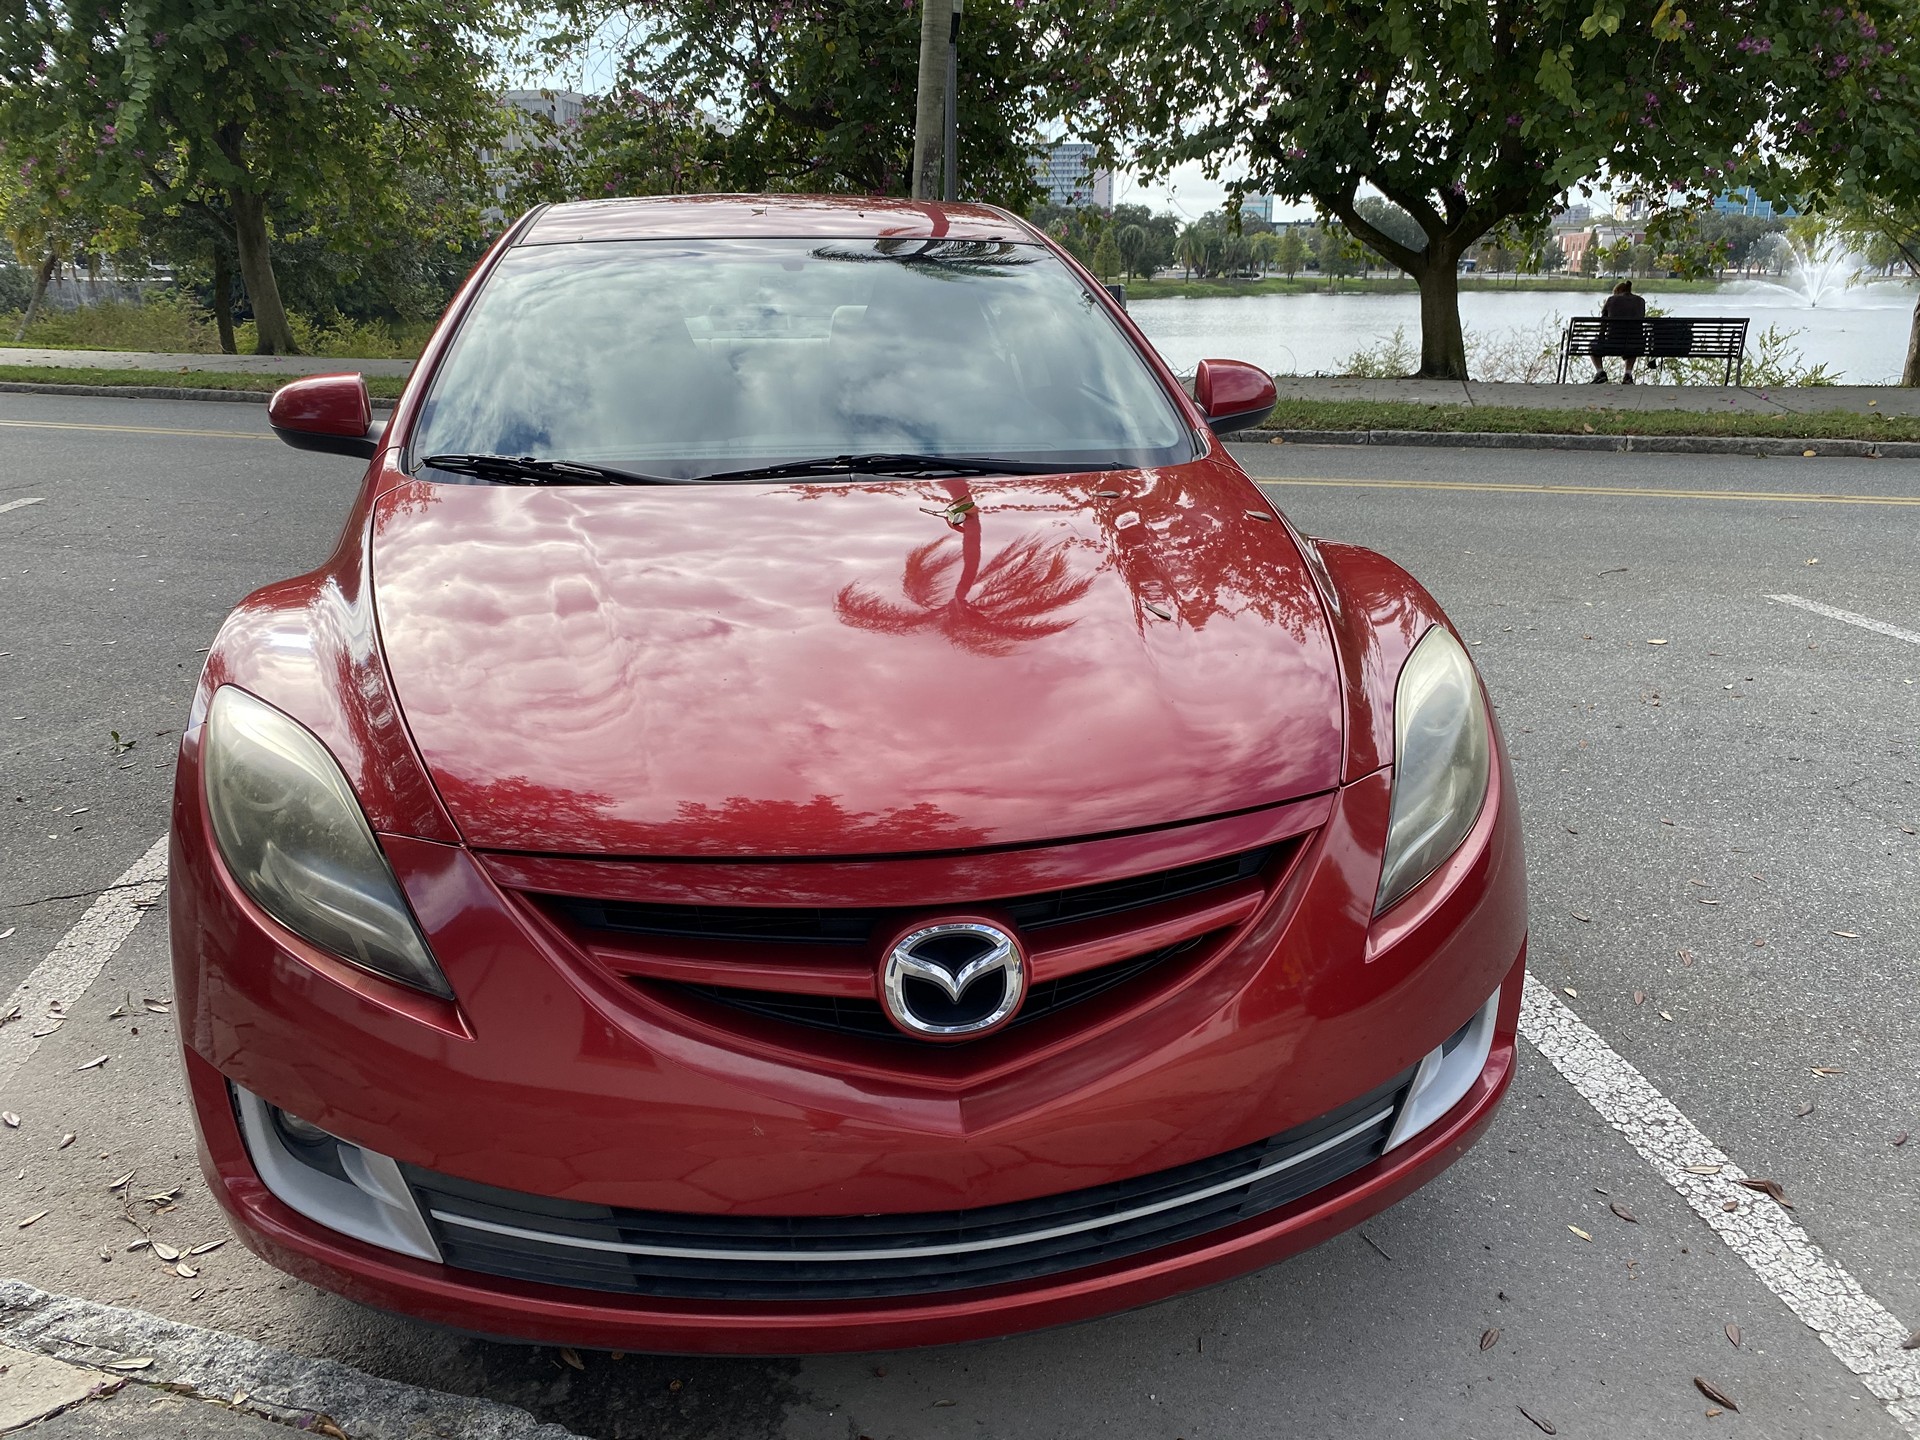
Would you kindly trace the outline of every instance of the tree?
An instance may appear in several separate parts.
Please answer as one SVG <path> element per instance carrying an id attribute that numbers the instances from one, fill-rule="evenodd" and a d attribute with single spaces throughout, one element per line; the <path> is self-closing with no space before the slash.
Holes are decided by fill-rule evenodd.
<path id="1" fill-rule="evenodd" d="M 907 195 L 911 189 L 914 108 L 920 47 L 920 10 L 899 0 L 842 0 L 797 6 L 785 0 L 681 0 L 669 6 L 646 0 L 557 0 L 549 9 L 561 23 L 543 47 L 552 62 L 573 63 L 583 54 L 614 55 L 618 65 L 617 91 L 668 107 L 682 118 L 707 117 L 704 155 L 713 168 L 696 170 L 703 188 Z M 1029 24 L 1017 0 L 973 0 L 958 41 L 958 180 L 962 195 L 1025 211 L 1041 194 L 1032 167 L 1040 77 Z M 659 167 L 629 164 L 615 191 L 635 194 L 662 183 Z M 627 153 L 640 156 L 658 117 L 624 106 L 637 130 Z M 596 134 L 617 144 L 619 124 L 608 115 Z"/>
<path id="2" fill-rule="evenodd" d="M 1093 267 L 1096 273 L 1103 281 L 1110 280 L 1122 265 L 1122 253 L 1111 226 L 1107 226 L 1102 232 L 1093 253 Z"/>
<path id="3" fill-rule="evenodd" d="M 1263 276 L 1271 270 L 1279 254 L 1280 242 L 1278 235 L 1271 231 L 1263 231 L 1252 238 L 1253 256 Z"/>
<path id="4" fill-rule="evenodd" d="M 1290 226 L 1280 234 L 1275 261 L 1278 267 L 1290 280 L 1306 262 L 1306 247 L 1296 227 Z"/>
<path id="5" fill-rule="evenodd" d="M 1315 254 L 1322 274 L 1329 279 L 1329 290 L 1335 289 L 1334 282 L 1354 273 L 1359 267 L 1362 248 L 1345 228 L 1337 223 L 1323 223 L 1316 234 Z"/>
<path id="6" fill-rule="evenodd" d="M 100 207 L 117 206 L 150 217 L 185 207 L 228 235 L 253 309 L 262 353 L 286 353 L 295 347 L 270 256 L 277 216 L 322 204 L 333 205 L 349 231 L 403 202 L 398 185 L 407 170 L 478 173 L 478 153 L 499 126 L 487 49 L 503 36 L 494 8 L 480 0 L 278 0 L 274 5 L 210 4 L 205 0 L 38 0 L 0 31 L 0 125 L 8 160 L 63 167 L 62 187 Z"/>
<path id="7" fill-rule="evenodd" d="M 1814 169 L 1813 154 L 1828 146 L 1857 166 L 1873 162 L 1860 148 L 1847 95 L 1879 86 L 1910 96 L 1914 71 L 1902 0 L 1857 0 L 1848 8 L 1816 0 L 1752 0 L 1682 12 L 1672 0 L 1632 7 L 1624 0 L 1545 0 L 1431 7 L 1408 0 L 1187 0 L 1039 0 L 1030 8 L 1051 27 L 1062 102 L 1078 128 L 1151 173 L 1197 159 L 1215 176 L 1230 161 L 1244 176 L 1237 187 L 1313 202 L 1420 283 L 1423 375 L 1464 379 L 1467 366 L 1456 291 L 1458 261 L 1478 239 L 1503 224 L 1545 219 L 1567 191 L 1598 175 L 1691 199 L 1720 192 L 1737 176 Z M 1364 184 L 1414 217 L 1425 246 L 1406 245 L 1369 222 L 1357 204 Z"/>
<path id="8" fill-rule="evenodd" d="M 1137 224 L 1128 224 L 1118 228 L 1115 239 L 1119 255 L 1129 278 L 1136 278 L 1150 269 L 1149 256 L 1151 241 L 1145 228 Z"/>

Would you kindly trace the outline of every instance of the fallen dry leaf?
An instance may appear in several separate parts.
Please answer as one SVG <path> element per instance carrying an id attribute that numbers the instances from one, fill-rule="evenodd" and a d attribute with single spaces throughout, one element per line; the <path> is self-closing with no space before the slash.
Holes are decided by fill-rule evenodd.
<path id="1" fill-rule="evenodd" d="M 22 1122 L 20 1117 L 13 1111 L 0 1112 L 0 1123 L 4 1123 L 7 1128 L 19 1128 Z"/>
<path id="2" fill-rule="evenodd" d="M 125 1248 L 127 1252 L 134 1252 L 148 1247 L 151 1243 L 149 1238 L 142 1236 L 129 1243 Z"/>
<path id="3" fill-rule="evenodd" d="M 1501 1331 L 1497 1326 L 1486 1330 L 1480 1338 L 1479 1349 L 1484 1352 L 1497 1343 L 1501 1335 Z"/>
<path id="4" fill-rule="evenodd" d="M 1616 1201 L 1609 1201 L 1609 1209 L 1624 1222 L 1638 1224 L 1637 1218 L 1625 1207 Z"/>
<path id="5" fill-rule="evenodd" d="M 561 1347 L 559 1351 L 560 1359 L 571 1368 L 581 1371 L 585 1370 L 584 1362 L 577 1352 L 570 1347 Z"/>
<path id="6" fill-rule="evenodd" d="M 1702 1377 L 1694 1376 L 1693 1383 L 1706 1398 L 1730 1411 L 1739 1412 L 1739 1407 L 1736 1402 L 1716 1386 Z"/>
<path id="7" fill-rule="evenodd" d="M 31 1226 L 51 1211 L 43 1210 L 33 1214 L 18 1222 L 17 1228 L 24 1229 Z"/>
<path id="8" fill-rule="evenodd" d="M 1550 1435 L 1557 1435 L 1557 1429 L 1548 1421 L 1531 1413 L 1523 1406 L 1516 1406 L 1520 1414 L 1544 1433 Z"/>
<path id="9" fill-rule="evenodd" d="M 1765 1178 L 1746 1177 L 1739 1179 L 1736 1183 L 1742 1186 L 1765 1194 L 1786 1209 L 1794 1209 L 1792 1203 L 1785 1197 L 1784 1190 L 1777 1181 Z"/>
<path id="10" fill-rule="evenodd" d="M 108 1055 L 103 1054 L 90 1061 L 77 1067 L 75 1071 L 84 1071 L 100 1067 L 107 1063 L 109 1059 Z"/>
<path id="11" fill-rule="evenodd" d="M 226 1239 L 223 1237 L 192 1247 L 185 1253 L 189 1256 L 197 1256 L 212 1252 L 226 1243 Z"/>
<path id="12" fill-rule="evenodd" d="M 1591 1234 L 1580 1227 L 1569 1224 L 1567 1228 L 1574 1234 L 1584 1241 L 1591 1242 L 1593 1238 Z"/>
<path id="13" fill-rule="evenodd" d="M 129 1171 L 110 1183 L 107 1187 L 110 1191 L 120 1189 L 128 1185 L 137 1172 Z"/>
<path id="14" fill-rule="evenodd" d="M 1637 990 L 1633 992 L 1633 1002 L 1636 1007 L 1643 1006 L 1647 998 L 1645 992 Z"/>
<path id="15" fill-rule="evenodd" d="M 1736 1323 L 1728 1322 L 1725 1327 L 1725 1332 L 1731 1344 L 1736 1347 L 1740 1346 L 1742 1338 L 1742 1332 Z"/>
<path id="16" fill-rule="evenodd" d="M 1909 1137 L 1908 1132 L 1903 1130 L 1895 1135 L 1891 1142 L 1894 1147 L 1899 1147 L 1904 1145 Z"/>
<path id="17" fill-rule="evenodd" d="M 56 1147 L 57 1150 L 63 1150 L 71 1145 L 77 1139 L 77 1135 L 72 1132 L 67 1132 L 62 1138 Z"/>
<path id="18" fill-rule="evenodd" d="M 1720 1174 L 1724 1167 L 1720 1164 L 1714 1163 L 1701 1163 L 1684 1167 L 1687 1172 L 1696 1175 L 1708 1176 Z"/>
<path id="19" fill-rule="evenodd" d="M 150 1357 L 136 1357 L 110 1362 L 104 1368 L 121 1371 L 132 1371 L 143 1370 L 152 1366 L 155 1361 Z"/>
<path id="20" fill-rule="evenodd" d="M 1813 1101 L 1808 1101 L 1798 1108 L 1796 1112 L 1797 1118 L 1804 1118 L 1813 1112 L 1815 1105 Z"/>
<path id="21" fill-rule="evenodd" d="M 174 1272 L 182 1278 L 197 1278 L 200 1271 L 182 1261 L 174 1265 Z"/>
<path id="22" fill-rule="evenodd" d="M 1578 998 L 1578 990 L 1571 986 L 1563 987 L 1563 992 L 1571 998 Z"/>
<path id="23" fill-rule="evenodd" d="M 1843 938 L 1861 938 L 1858 932 L 1854 932 L 1836 929 L 1830 931 L 1830 934 Z"/>
<path id="24" fill-rule="evenodd" d="M 1920 1349 L 1920 1329 L 1909 1335 L 1902 1345 L 1902 1349 L 1909 1350 Z"/>
<path id="25" fill-rule="evenodd" d="M 1646 642 L 1651 645 L 1665 645 L 1669 643 L 1667 639 L 1650 639 Z"/>
<path id="26" fill-rule="evenodd" d="M 1844 1073 L 1844 1067 L 1811 1067 L 1810 1073 L 1819 1076 L 1830 1076 Z"/>
<path id="27" fill-rule="evenodd" d="M 1725 1212 L 1730 1213 L 1737 1212 L 1739 1208 L 1739 1202 L 1732 1200 L 1723 1201 L 1721 1209 Z"/>
<path id="28" fill-rule="evenodd" d="M 1700 904 L 1712 906 L 1717 906 L 1722 903 L 1719 899 L 1704 897 L 1696 897 Z"/>
<path id="29" fill-rule="evenodd" d="M 1663 1010 L 1658 1012 L 1660 1019 L 1669 1023 L 1673 1022 L 1673 1017 L 1670 1012 Z"/>
<path id="30" fill-rule="evenodd" d="M 1591 923 L 1591 917 L 1587 914 L 1577 911 L 1570 912 L 1575 919 L 1584 923 Z"/>
<path id="31" fill-rule="evenodd" d="M 182 1252 L 176 1247 L 161 1241 L 152 1241 L 152 1248 L 156 1256 L 162 1260 L 170 1263 L 180 1260 Z"/>

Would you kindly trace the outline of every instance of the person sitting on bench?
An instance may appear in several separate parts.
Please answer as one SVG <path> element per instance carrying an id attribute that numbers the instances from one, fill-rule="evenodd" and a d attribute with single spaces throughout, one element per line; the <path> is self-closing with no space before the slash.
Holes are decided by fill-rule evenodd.
<path id="1" fill-rule="evenodd" d="M 1634 384 L 1634 362 L 1644 349 L 1643 327 L 1647 306 L 1644 298 L 1633 293 L 1630 280 L 1621 280 L 1602 306 L 1603 332 L 1593 351 L 1594 374 L 1591 383 L 1606 383 L 1609 379 L 1602 357 L 1606 355 L 1624 356 L 1623 384 Z"/>

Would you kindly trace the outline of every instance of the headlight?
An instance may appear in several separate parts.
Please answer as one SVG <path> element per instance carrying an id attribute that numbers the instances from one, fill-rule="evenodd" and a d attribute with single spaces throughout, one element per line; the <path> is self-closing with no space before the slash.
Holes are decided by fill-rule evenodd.
<path id="1" fill-rule="evenodd" d="M 314 944 L 377 974 L 450 999 L 452 992 L 430 952 L 344 775 L 320 741 L 286 714 L 229 685 L 217 691 L 207 714 L 202 745 L 206 795 L 218 849 L 237 883 L 274 918 Z"/>
<path id="2" fill-rule="evenodd" d="M 1400 673 L 1395 698 L 1395 764 L 1385 858 L 1374 911 L 1378 915 L 1430 875 L 1464 840 L 1477 819 L 1488 787 L 1490 758 L 1489 731 L 1479 684 L 1471 661 L 1458 641 L 1444 627 L 1435 625 L 1416 646 Z"/>

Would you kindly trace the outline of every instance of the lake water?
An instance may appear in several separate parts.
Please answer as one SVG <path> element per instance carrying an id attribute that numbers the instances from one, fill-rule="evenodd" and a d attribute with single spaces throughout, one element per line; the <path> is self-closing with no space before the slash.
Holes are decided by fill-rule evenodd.
<path id="1" fill-rule="evenodd" d="M 1339 374 L 1353 351 L 1378 345 L 1402 325 L 1418 362 L 1419 296 L 1407 292 L 1275 295 L 1232 298 L 1139 300 L 1130 305 L 1131 316 L 1176 371 L 1189 374 L 1198 360 L 1211 356 L 1247 360 L 1278 374 Z M 1753 356 L 1755 337 L 1769 325 L 1802 332 L 1793 343 L 1807 362 L 1825 362 L 1845 383 L 1870 384 L 1896 382 L 1904 362 L 1916 292 L 1906 284 L 1876 283 L 1828 293 L 1812 308 L 1800 293 L 1763 281 L 1732 282 L 1711 293 L 1652 295 L 1649 302 L 1671 314 L 1749 316 L 1748 355 Z M 1532 333 L 1550 320 L 1558 330 L 1570 316 L 1597 314 L 1603 296 L 1597 293 L 1475 289 L 1461 291 L 1462 322 L 1471 333 Z"/>

